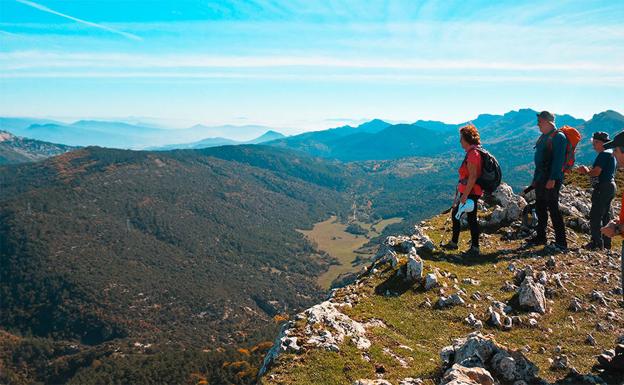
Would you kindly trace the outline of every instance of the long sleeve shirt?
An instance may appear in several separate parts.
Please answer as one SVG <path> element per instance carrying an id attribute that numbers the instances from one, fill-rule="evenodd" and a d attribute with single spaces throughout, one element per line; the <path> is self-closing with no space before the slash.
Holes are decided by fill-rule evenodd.
<path id="1" fill-rule="evenodd" d="M 561 132 L 553 133 L 554 129 L 549 132 L 540 136 L 536 144 L 534 157 L 535 167 L 533 182 L 539 184 L 545 184 L 548 180 L 563 181 L 563 168 L 565 160 L 565 155 L 567 144 L 567 137 Z"/>

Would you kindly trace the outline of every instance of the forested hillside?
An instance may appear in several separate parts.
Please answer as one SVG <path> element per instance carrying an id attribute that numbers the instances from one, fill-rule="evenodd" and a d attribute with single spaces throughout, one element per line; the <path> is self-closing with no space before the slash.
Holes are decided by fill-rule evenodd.
<path id="1" fill-rule="evenodd" d="M 31 371 L 37 361 L 89 353 L 88 357 L 68 365 L 73 368 L 91 365 L 91 360 L 136 342 L 157 352 L 166 348 L 175 352 L 212 350 L 225 344 L 246 346 L 262 340 L 273 330 L 273 317 L 308 305 L 324 296 L 313 280 L 331 262 L 326 256 L 318 255 L 295 229 L 304 228 L 347 206 L 342 193 L 313 181 L 320 175 L 331 173 L 331 169 L 314 170 L 314 164 L 305 158 L 273 156 L 273 160 L 282 166 L 291 161 L 286 172 L 275 172 L 245 163 L 247 159 L 228 161 L 197 151 L 153 153 L 87 148 L 34 164 L 0 168 L 0 323 L 10 334 L 49 339 L 49 343 L 76 346 L 62 353 L 56 347 L 27 361 Z M 46 381 L 48 372 L 27 378 Z M 263 155 L 251 151 L 250 159 L 258 159 Z"/>

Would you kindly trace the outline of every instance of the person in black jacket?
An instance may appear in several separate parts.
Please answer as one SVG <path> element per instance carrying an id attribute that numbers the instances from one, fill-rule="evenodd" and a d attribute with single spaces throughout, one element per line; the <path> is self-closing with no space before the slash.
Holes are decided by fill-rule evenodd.
<path id="1" fill-rule="evenodd" d="M 610 141 L 608 133 L 604 132 L 595 132 L 592 137 L 592 144 L 594 149 L 598 154 L 591 169 L 586 166 L 581 166 L 578 170 L 580 173 L 589 175 L 591 179 L 593 188 L 592 197 L 592 204 L 590 215 L 591 241 L 583 247 L 589 250 L 598 250 L 604 248 L 611 249 L 611 239 L 601 234 L 600 229 L 611 221 L 611 203 L 615 195 L 616 186 L 614 177 L 616 168 L 616 160 L 613 155 L 613 151 L 609 149 L 604 149 L 604 143 Z"/>

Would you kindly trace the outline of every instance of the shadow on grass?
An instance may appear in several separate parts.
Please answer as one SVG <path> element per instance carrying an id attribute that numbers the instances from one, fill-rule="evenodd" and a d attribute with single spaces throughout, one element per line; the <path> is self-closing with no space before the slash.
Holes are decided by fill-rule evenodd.
<path id="1" fill-rule="evenodd" d="M 409 290 L 415 287 L 422 286 L 417 282 L 415 283 L 406 281 L 404 277 L 405 277 L 406 266 L 404 264 L 396 273 L 400 272 L 403 274 L 393 274 L 380 284 L 376 286 L 375 290 L 375 294 L 385 296 L 387 292 L 394 296 L 399 296 L 403 294 Z"/>
<path id="2" fill-rule="evenodd" d="M 509 248 L 500 248 L 494 251 L 482 253 L 480 256 L 475 257 L 465 256 L 455 253 L 447 253 L 443 251 L 436 251 L 420 256 L 424 259 L 436 262 L 447 261 L 455 264 L 467 266 L 482 265 L 495 263 L 506 260 L 515 259 L 545 258 L 552 255 L 565 255 L 565 253 L 558 253 L 547 250 L 543 248 L 527 247 L 521 245 Z M 578 250 L 571 248 L 569 251 L 573 252 Z"/>

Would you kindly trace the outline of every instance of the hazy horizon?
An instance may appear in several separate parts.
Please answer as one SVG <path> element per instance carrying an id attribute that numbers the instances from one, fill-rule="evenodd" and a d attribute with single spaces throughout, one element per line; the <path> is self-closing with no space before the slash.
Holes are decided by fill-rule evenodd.
<path id="1" fill-rule="evenodd" d="M 587 119 L 596 112 L 619 108 L 624 103 L 624 27 L 621 23 L 624 4 L 604 1 L 570 2 L 539 2 L 437 1 L 309 2 L 259 1 L 244 3 L 228 1 L 211 2 L 117 1 L 114 8 L 104 1 L 22 0 L 2 0 L 0 22 L 0 115 L 39 117 L 96 117 L 101 120 L 116 117 L 154 117 L 172 126 L 243 124 L 265 125 L 291 134 L 381 118 L 390 122 L 412 122 L 420 119 L 462 123 L 481 112 L 497 114 L 521 108 L 559 111 Z"/>

